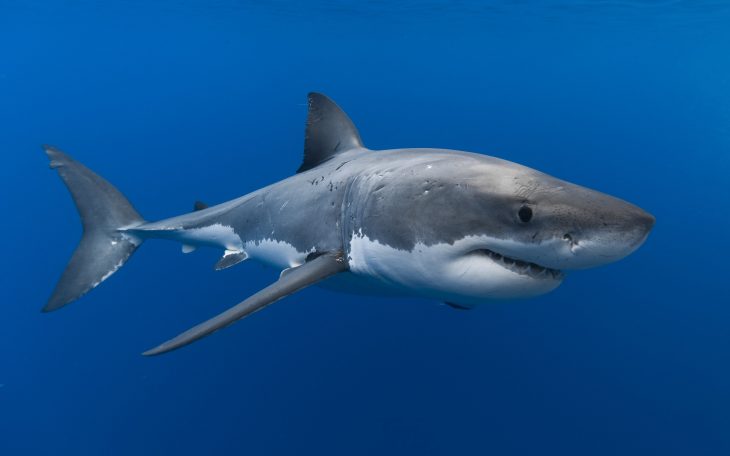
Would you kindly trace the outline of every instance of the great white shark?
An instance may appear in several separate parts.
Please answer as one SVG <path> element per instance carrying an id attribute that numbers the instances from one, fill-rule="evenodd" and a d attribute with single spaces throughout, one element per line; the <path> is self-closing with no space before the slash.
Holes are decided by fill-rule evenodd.
<path id="1" fill-rule="evenodd" d="M 623 200 L 549 176 L 528 167 L 486 155 L 445 149 L 410 148 L 374 151 L 366 148 L 350 118 L 327 96 L 309 93 L 303 163 L 293 176 L 233 200 L 210 207 L 197 202 L 194 212 L 154 222 L 146 222 L 114 186 L 57 148 L 45 146 L 45 151 L 73 197 L 83 224 L 83 236 L 43 311 L 53 311 L 81 297 L 116 272 L 145 240 L 154 238 L 178 241 L 186 254 L 203 245 L 224 251 L 215 268 L 225 269 L 250 258 L 282 270 L 278 280 L 221 314 L 144 353 L 152 356 L 182 347 L 306 287 L 316 284 L 349 292 L 430 298 L 464 310 L 491 300 L 529 297 L 551 292 L 563 282 L 567 270 L 590 268 L 619 260 L 636 250 L 646 239 L 655 222 L 654 216 Z"/>

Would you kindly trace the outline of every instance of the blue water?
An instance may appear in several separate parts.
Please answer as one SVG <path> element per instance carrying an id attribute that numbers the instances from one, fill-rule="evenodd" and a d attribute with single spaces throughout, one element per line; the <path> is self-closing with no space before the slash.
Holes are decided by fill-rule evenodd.
<path id="1" fill-rule="evenodd" d="M 722 1 L 526 2 L 400 2 L 110 1 L 0 1 L 0 190 L 2 255 L 0 321 L 0 455 L 374 455 L 647 455 L 730 455 L 730 301 L 728 293 L 730 137 L 730 3 Z M 39 313 L 81 234 L 73 203 L 40 149 L 42 143 L 56 144 L 117 185 L 149 221 L 190 211 L 195 200 L 219 203 L 289 176 L 300 165 L 307 91 L 327 92 L 352 116 L 369 148 L 432 146 L 487 152 L 629 200 L 656 215 L 657 227 L 641 250 L 617 264 L 572 274 L 562 287 L 547 296 L 460 312 L 427 300 L 367 299 L 310 288 L 198 343 L 162 357 L 144 358 L 139 353 L 232 305 L 276 279 L 277 272 L 250 262 L 216 274 L 212 268 L 220 253 L 205 249 L 183 257 L 176 243 L 147 242 L 124 269 L 80 301 L 52 314 Z"/>

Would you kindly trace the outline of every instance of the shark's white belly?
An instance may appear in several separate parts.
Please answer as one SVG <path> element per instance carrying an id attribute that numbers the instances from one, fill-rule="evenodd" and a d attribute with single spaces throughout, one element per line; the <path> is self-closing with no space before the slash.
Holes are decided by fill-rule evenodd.
<path id="1" fill-rule="evenodd" d="M 559 283 L 552 281 L 539 281 L 504 268 L 482 256 L 464 254 L 474 246 L 483 245 L 484 241 L 476 237 L 466 238 L 451 244 L 446 243 L 427 246 L 419 243 L 410 251 L 397 249 L 380 243 L 360 234 L 355 234 L 350 241 L 350 250 L 348 258 L 350 270 L 354 275 L 367 277 L 392 289 L 396 292 L 470 305 L 493 299 L 505 299 L 538 295 L 553 290 Z"/>
<path id="2" fill-rule="evenodd" d="M 299 266 L 305 262 L 308 255 L 314 251 L 314 247 L 307 251 L 302 252 L 298 250 L 290 244 L 284 241 L 269 239 L 258 241 L 249 241 L 244 244 L 244 249 L 248 256 L 253 259 L 280 270 L 289 268 Z"/>
<path id="3" fill-rule="evenodd" d="M 303 252 L 298 250 L 290 244 L 284 241 L 273 239 L 268 239 L 244 242 L 235 232 L 232 227 L 220 224 L 215 224 L 209 226 L 191 229 L 162 231 L 164 237 L 183 243 L 183 251 L 187 253 L 193 251 L 196 246 L 207 246 L 225 249 L 226 253 L 245 252 L 247 258 L 256 260 L 267 265 L 280 270 L 298 266 L 304 263 L 308 254 L 312 252 L 314 248 Z"/>
<path id="4" fill-rule="evenodd" d="M 153 230 L 147 229 L 136 232 L 144 236 L 164 238 L 179 242 L 183 244 L 186 253 L 194 250 L 195 247 L 204 246 L 220 248 L 230 251 L 241 251 L 243 247 L 242 241 L 231 226 L 216 223 L 207 226 L 196 228 L 177 228 L 173 227 Z"/>
<path id="5" fill-rule="evenodd" d="M 321 284 L 325 288 L 357 294 L 422 297 L 468 305 L 472 305 L 492 299 L 504 299 L 539 295 L 554 289 L 560 282 L 535 280 L 500 266 L 482 256 L 465 254 L 473 249 L 494 241 L 480 237 L 467 237 L 452 244 L 446 243 L 430 245 L 418 243 L 410 250 L 402 250 L 383 244 L 357 232 L 350 240 L 348 256 L 349 272 L 331 278 Z M 270 239 L 243 242 L 231 227 L 216 224 L 208 227 L 168 232 L 166 236 L 182 242 L 186 246 L 204 245 L 220 247 L 226 250 L 226 254 L 245 252 L 246 256 L 281 271 L 304 264 L 308 255 L 316 250 L 314 246 L 302 252 L 284 240 Z"/>

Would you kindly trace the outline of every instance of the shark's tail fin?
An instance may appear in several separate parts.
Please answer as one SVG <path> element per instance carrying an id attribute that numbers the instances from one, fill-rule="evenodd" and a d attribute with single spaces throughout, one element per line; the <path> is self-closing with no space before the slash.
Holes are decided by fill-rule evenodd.
<path id="1" fill-rule="evenodd" d="M 50 168 L 56 169 L 70 192 L 80 215 L 83 227 L 83 235 L 80 242 L 43 311 L 53 311 L 79 298 L 105 280 L 123 265 L 140 244 L 141 240 L 123 232 L 124 228 L 138 225 L 144 221 L 123 195 L 110 183 L 64 153 L 51 146 L 44 146 L 45 151 L 51 161 Z"/>

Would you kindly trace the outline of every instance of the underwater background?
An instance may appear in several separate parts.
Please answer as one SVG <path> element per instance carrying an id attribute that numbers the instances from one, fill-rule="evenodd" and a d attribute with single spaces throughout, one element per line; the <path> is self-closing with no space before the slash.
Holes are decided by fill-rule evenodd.
<path id="1" fill-rule="evenodd" d="M 0 317 L 0 455 L 167 455 L 234 454 L 257 455 L 534 455 L 730 455 L 730 241 L 730 1 L 320 1 L 166 0 L 92 1 L 0 0 L 0 190 L 2 255 Z M 235 304 L 276 279 L 278 272 L 251 262 L 217 273 L 212 268 L 221 252 L 203 249 L 183 256 L 177 243 L 147 242 L 124 269 L 80 301 L 50 314 L 39 313 L 80 237 L 81 226 L 70 196 L 47 162 L 40 144 L 55 144 L 115 184 L 149 221 L 190 211 L 195 200 L 220 203 L 292 175 L 300 164 L 308 91 L 326 92 L 351 116 L 368 148 L 443 147 L 493 154 L 634 202 L 657 217 L 656 227 L 643 248 L 619 263 L 571 274 L 557 291 L 536 299 L 487 304 L 465 313 L 432 301 L 359 297 L 310 288 L 202 341 L 163 357 L 145 358 L 139 353 Z"/>

